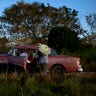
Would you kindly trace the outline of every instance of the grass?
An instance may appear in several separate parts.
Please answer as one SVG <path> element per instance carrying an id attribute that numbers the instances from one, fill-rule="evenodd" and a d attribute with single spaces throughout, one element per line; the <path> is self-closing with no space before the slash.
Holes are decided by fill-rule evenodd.
<path id="1" fill-rule="evenodd" d="M 49 75 L 45 76 L 40 74 L 35 74 L 32 76 L 31 77 L 28 73 L 26 74 L 22 74 L 24 73 L 19 74 L 16 72 L 8 74 L 6 73 L 0 73 L 0 96 L 95 96 L 96 94 L 96 87 L 95 89 L 96 83 L 96 78 L 92 78 L 95 76 L 90 77 L 86 75 L 85 76 L 81 76 L 79 73 L 78 75 L 70 74 L 66 75 L 64 79 L 61 83 L 57 83 L 51 79 Z"/>

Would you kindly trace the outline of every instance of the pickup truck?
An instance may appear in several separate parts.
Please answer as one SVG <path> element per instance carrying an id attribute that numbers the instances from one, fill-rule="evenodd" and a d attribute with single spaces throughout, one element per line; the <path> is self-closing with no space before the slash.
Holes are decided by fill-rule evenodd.
<path id="1" fill-rule="evenodd" d="M 54 49 L 50 48 L 51 50 L 51 52 L 48 57 L 49 62 L 48 64 L 48 68 L 47 68 L 49 73 L 50 73 L 53 78 L 62 78 L 64 75 L 64 73 L 75 72 L 82 72 L 83 70 L 83 69 L 80 64 L 80 58 L 78 57 L 69 56 L 65 55 L 58 55 Z M 7 54 L 0 54 L 0 69 L 2 72 L 5 68 L 6 65 L 6 70 L 7 68 L 9 72 L 11 69 L 11 68 L 15 70 L 16 67 L 20 68 L 26 70 L 24 71 L 28 70 L 28 68 L 32 70 L 35 70 L 33 65 L 31 64 L 33 63 L 28 64 L 26 61 L 26 57 L 24 56 L 18 56 L 20 55 L 20 51 L 23 50 L 28 51 L 26 50 L 30 50 L 30 57 L 33 58 L 33 50 L 34 51 L 38 50 L 37 46 L 35 45 L 25 45 L 21 46 L 16 46 L 11 49 Z M 38 65 L 38 60 L 36 61 L 35 59 L 35 63 L 38 69 L 39 67 L 40 69 L 39 63 Z M 30 59 L 32 60 L 30 61 L 33 62 L 33 59 Z M 30 68 L 27 66 L 31 65 Z"/>

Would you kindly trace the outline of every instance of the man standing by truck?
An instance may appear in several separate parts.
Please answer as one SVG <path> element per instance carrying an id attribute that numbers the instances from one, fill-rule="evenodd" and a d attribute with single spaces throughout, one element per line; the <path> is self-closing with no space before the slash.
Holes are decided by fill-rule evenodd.
<path id="1" fill-rule="evenodd" d="M 44 55 L 39 51 L 39 60 L 38 61 L 41 67 L 41 69 L 42 73 L 46 74 L 47 72 L 48 59 L 48 54 Z"/>
<path id="2" fill-rule="evenodd" d="M 31 62 L 28 60 L 29 55 L 28 57 L 28 51 L 24 51 L 19 55 L 21 56 L 25 56 L 28 64 L 29 63 Z"/>

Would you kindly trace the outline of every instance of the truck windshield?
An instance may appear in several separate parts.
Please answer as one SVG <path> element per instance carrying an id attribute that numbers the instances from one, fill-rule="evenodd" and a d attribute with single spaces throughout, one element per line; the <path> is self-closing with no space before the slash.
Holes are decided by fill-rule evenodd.
<path id="1" fill-rule="evenodd" d="M 49 55 L 54 56 L 58 55 L 54 49 L 51 49 L 51 54 Z"/>
<path id="2" fill-rule="evenodd" d="M 8 53 L 8 55 L 13 56 L 15 51 L 15 49 L 13 47 Z"/>

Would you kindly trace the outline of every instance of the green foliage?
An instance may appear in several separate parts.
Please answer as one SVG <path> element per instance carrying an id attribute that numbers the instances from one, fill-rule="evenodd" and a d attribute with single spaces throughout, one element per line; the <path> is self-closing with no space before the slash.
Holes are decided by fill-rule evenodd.
<path id="1" fill-rule="evenodd" d="M 90 47 L 92 48 L 88 48 L 80 52 L 79 55 L 81 57 L 83 64 L 88 64 L 95 65 L 96 63 L 95 64 L 96 60 L 96 47 Z"/>
<path id="2" fill-rule="evenodd" d="M 85 78 L 87 77 L 83 78 L 79 77 L 75 74 L 70 74 L 66 76 L 65 77 L 64 81 L 63 82 L 58 84 L 59 83 L 54 82 L 49 76 L 48 74 L 48 76 L 44 76 L 39 74 L 34 74 L 33 78 L 32 76 L 31 78 L 29 75 L 25 77 L 25 76 L 21 74 L 17 75 L 15 72 L 14 76 L 12 73 L 8 75 L 6 80 L 6 77 L 7 76 L 3 74 L 5 76 L 5 78 L 0 78 L 0 95 L 3 96 L 38 96 L 36 95 L 41 96 L 63 96 L 61 95 L 66 96 L 95 96 L 96 92 L 95 88 L 96 84 L 96 80 L 95 80 L 96 78 Z M 3 75 L 0 73 L 0 77 L 2 77 L 1 75 Z M 24 81 L 22 84 L 22 80 Z M 80 75 L 79 73 L 78 75 Z"/>
<path id="3" fill-rule="evenodd" d="M 7 53 L 10 49 L 10 47 L 3 45 L 1 46 L 0 47 L 0 53 Z"/>
<path id="4" fill-rule="evenodd" d="M 48 42 L 49 46 L 52 46 L 56 48 L 57 50 L 57 51 L 61 52 L 63 48 L 65 48 L 71 52 L 75 52 L 75 51 L 79 50 L 79 43 L 80 45 L 79 41 L 80 43 L 78 36 L 78 34 L 74 31 L 73 31 L 69 28 L 66 26 L 64 27 L 58 27 L 51 29 L 51 30 L 48 36 Z"/>
<path id="5" fill-rule="evenodd" d="M 93 71 L 91 72 L 95 71 L 96 73 L 96 47 L 90 47 L 88 48 L 87 48 L 83 50 L 76 54 L 78 54 L 78 55 L 81 59 L 81 64 L 83 65 L 84 71 Z"/>
<path id="6" fill-rule="evenodd" d="M 9 41 L 7 40 L 9 39 L 4 38 L 0 38 L 0 52 L 8 52 L 8 48 L 9 50 L 8 46 L 6 46 Z"/>

